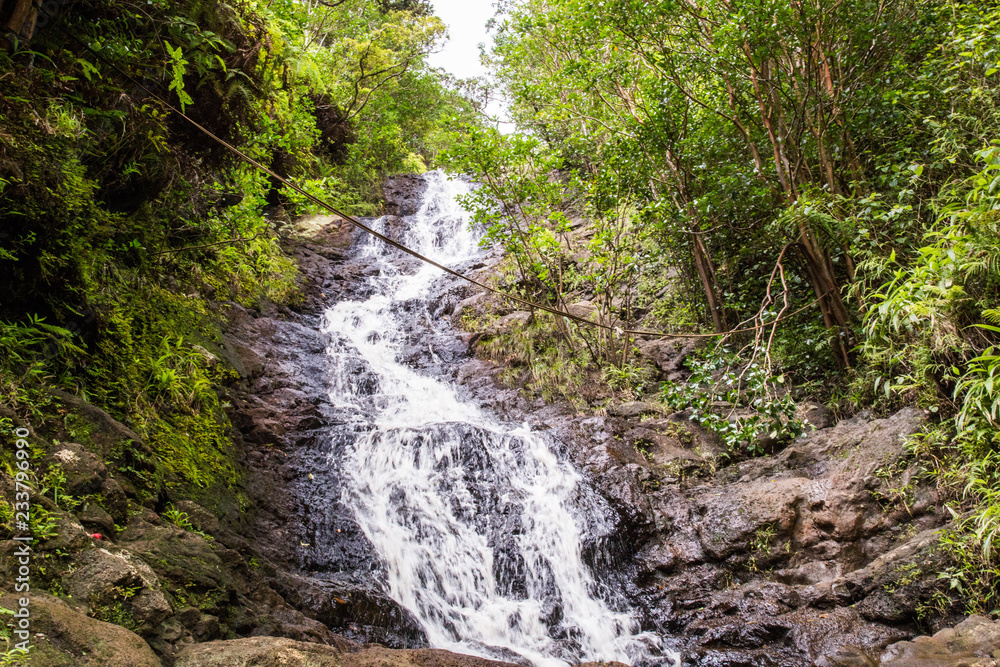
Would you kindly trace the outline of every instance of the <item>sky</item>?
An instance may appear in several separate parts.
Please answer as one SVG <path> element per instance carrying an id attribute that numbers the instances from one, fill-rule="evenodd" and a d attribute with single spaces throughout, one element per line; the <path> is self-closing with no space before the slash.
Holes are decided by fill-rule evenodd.
<path id="1" fill-rule="evenodd" d="M 442 51 L 430 56 L 430 65 L 444 69 L 461 78 L 480 76 L 486 73 L 479 60 L 479 43 L 489 43 L 490 37 L 486 30 L 485 24 L 494 14 L 493 0 L 432 0 L 435 12 L 448 26 L 450 38 Z"/>
<path id="2" fill-rule="evenodd" d="M 479 47 L 480 43 L 491 44 L 491 36 L 487 31 L 486 24 L 495 14 L 493 0 L 432 0 L 436 15 L 447 25 L 450 38 L 441 51 L 430 56 L 429 61 L 431 66 L 441 68 L 460 78 L 476 77 L 486 75 L 488 71 L 481 65 Z M 499 100 L 490 103 L 487 110 L 489 114 L 506 119 L 506 109 Z M 514 131 L 514 125 L 502 121 L 499 126 L 501 132 L 508 133 Z"/>

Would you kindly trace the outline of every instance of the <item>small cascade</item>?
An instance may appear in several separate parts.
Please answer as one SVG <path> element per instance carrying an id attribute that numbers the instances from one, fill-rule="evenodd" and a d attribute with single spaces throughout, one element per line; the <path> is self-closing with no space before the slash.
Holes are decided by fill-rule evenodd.
<path id="1" fill-rule="evenodd" d="M 638 632 L 638 623 L 614 592 L 600 586 L 585 562 L 582 547 L 599 518 L 597 495 L 567 461 L 561 459 L 541 434 L 501 422 L 462 396 L 446 378 L 425 375 L 400 362 L 402 349 L 431 324 L 425 303 L 443 279 L 440 269 L 400 261 L 399 252 L 370 237 L 361 252 L 380 271 L 370 279 L 365 300 L 339 302 L 326 313 L 324 328 L 331 338 L 329 352 L 333 367 L 331 398 L 351 419 L 346 428 L 356 436 L 339 464 L 344 482 L 342 498 L 384 564 L 386 592 L 419 619 L 432 647 L 540 666 L 562 666 L 588 660 L 618 660 L 632 665 L 680 663 L 674 654 L 663 650 L 656 635 Z M 419 213 L 407 218 L 402 242 L 446 265 L 459 266 L 480 256 L 479 238 L 454 198 L 470 188 L 465 182 L 434 171 L 425 175 L 427 187 Z M 383 232 L 385 220 L 373 223 Z"/>

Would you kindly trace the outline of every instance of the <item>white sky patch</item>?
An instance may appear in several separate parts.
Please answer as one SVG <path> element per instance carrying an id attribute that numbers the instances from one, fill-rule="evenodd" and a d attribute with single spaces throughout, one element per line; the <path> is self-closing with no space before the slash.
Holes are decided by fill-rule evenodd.
<path id="1" fill-rule="evenodd" d="M 486 24 L 495 14 L 494 0 L 432 0 L 435 13 L 447 25 L 450 38 L 441 51 L 430 55 L 429 64 L 433 67 L 441 68 L 460 78 L 467 78 L 488 76 L 488 72 L 482 65 L 480 59 L 480 45 L 484 44 L 489 48 L 492 43 L 492 37 L 487 31 Z M 492 101 L 488 108 L 490 115 L 506 117 L 506 109 L 500 101 Z M 506 132 L 513 131 L 513 126 L 503 122 L 500 129 Z"/>
<path id="2" fill-rule="evenodd" d="M 494 16 L 493 0 L 433 0 L 434 11 L 448 27 L 450 38 L 442 51 L 431 55 L 429 60 L 432 66 L 443 68 L 459 78 L 481 77 L 487 73 L 480 63 L 479 44 L 484 43 L 489 45 L 492 40 L 486 29 L 486 23 Z"/>

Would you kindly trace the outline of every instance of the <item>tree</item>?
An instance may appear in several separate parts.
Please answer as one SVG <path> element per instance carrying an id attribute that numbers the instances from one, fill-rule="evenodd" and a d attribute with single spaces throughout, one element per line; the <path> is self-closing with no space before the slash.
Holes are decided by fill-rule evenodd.
<path id="1" fill-rule="evenodd" d="M 2 0 L 0 4 L 0 27 L 2 27 L 2 35 L 0 35 L 0 48 L 10 51 L 20 45 L 28 43 L 33 35 L 38 14 L 38 4 L 32 0 Z"/>

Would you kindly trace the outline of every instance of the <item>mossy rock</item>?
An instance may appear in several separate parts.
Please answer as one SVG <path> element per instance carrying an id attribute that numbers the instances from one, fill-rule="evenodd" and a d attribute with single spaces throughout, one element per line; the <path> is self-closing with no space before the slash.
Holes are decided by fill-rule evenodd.
<path id="1" fill-rule="evenodd" d="M 434 649 L 394 650 L 372 644 L 360 650 L 344 641 L 339 647 L 274 637 L 254 637 L 243 639 L 211 642 L 188 646 L 179 653 L 175 667 L 289 667 L 514 667 L 508 663 Z"/>
<path id="2" fill-rule="evenodd" d="M 225 625 L 237 624 L 240 607 L 237 603 L 240 597 L 250 593 L 250 584 L 238 572 L 248 571 L 248 567 L 238 553 L 193 532 L 165 522 L 158 525 L 136 518 L 120 536 L 119 541 L 131 551 L 140 555 L 156 574 L 166 591 L 170 593 L 176 605 L 196 607 L 204 613 L 220 617 Z"/>
<path id="3" fill-rule="evenodd" d="M 66 602 L 49 595 L 33 591 L 30 599 L 32 646 L 28 663 L 33 667 L 162 667 L 161 661 L 143 639 L 126 628 L 92 618 L 70 607 Z M 0 606 L 9 609 L 17 608 L 17 596 L 12 593 L 0 597 Z"/>

